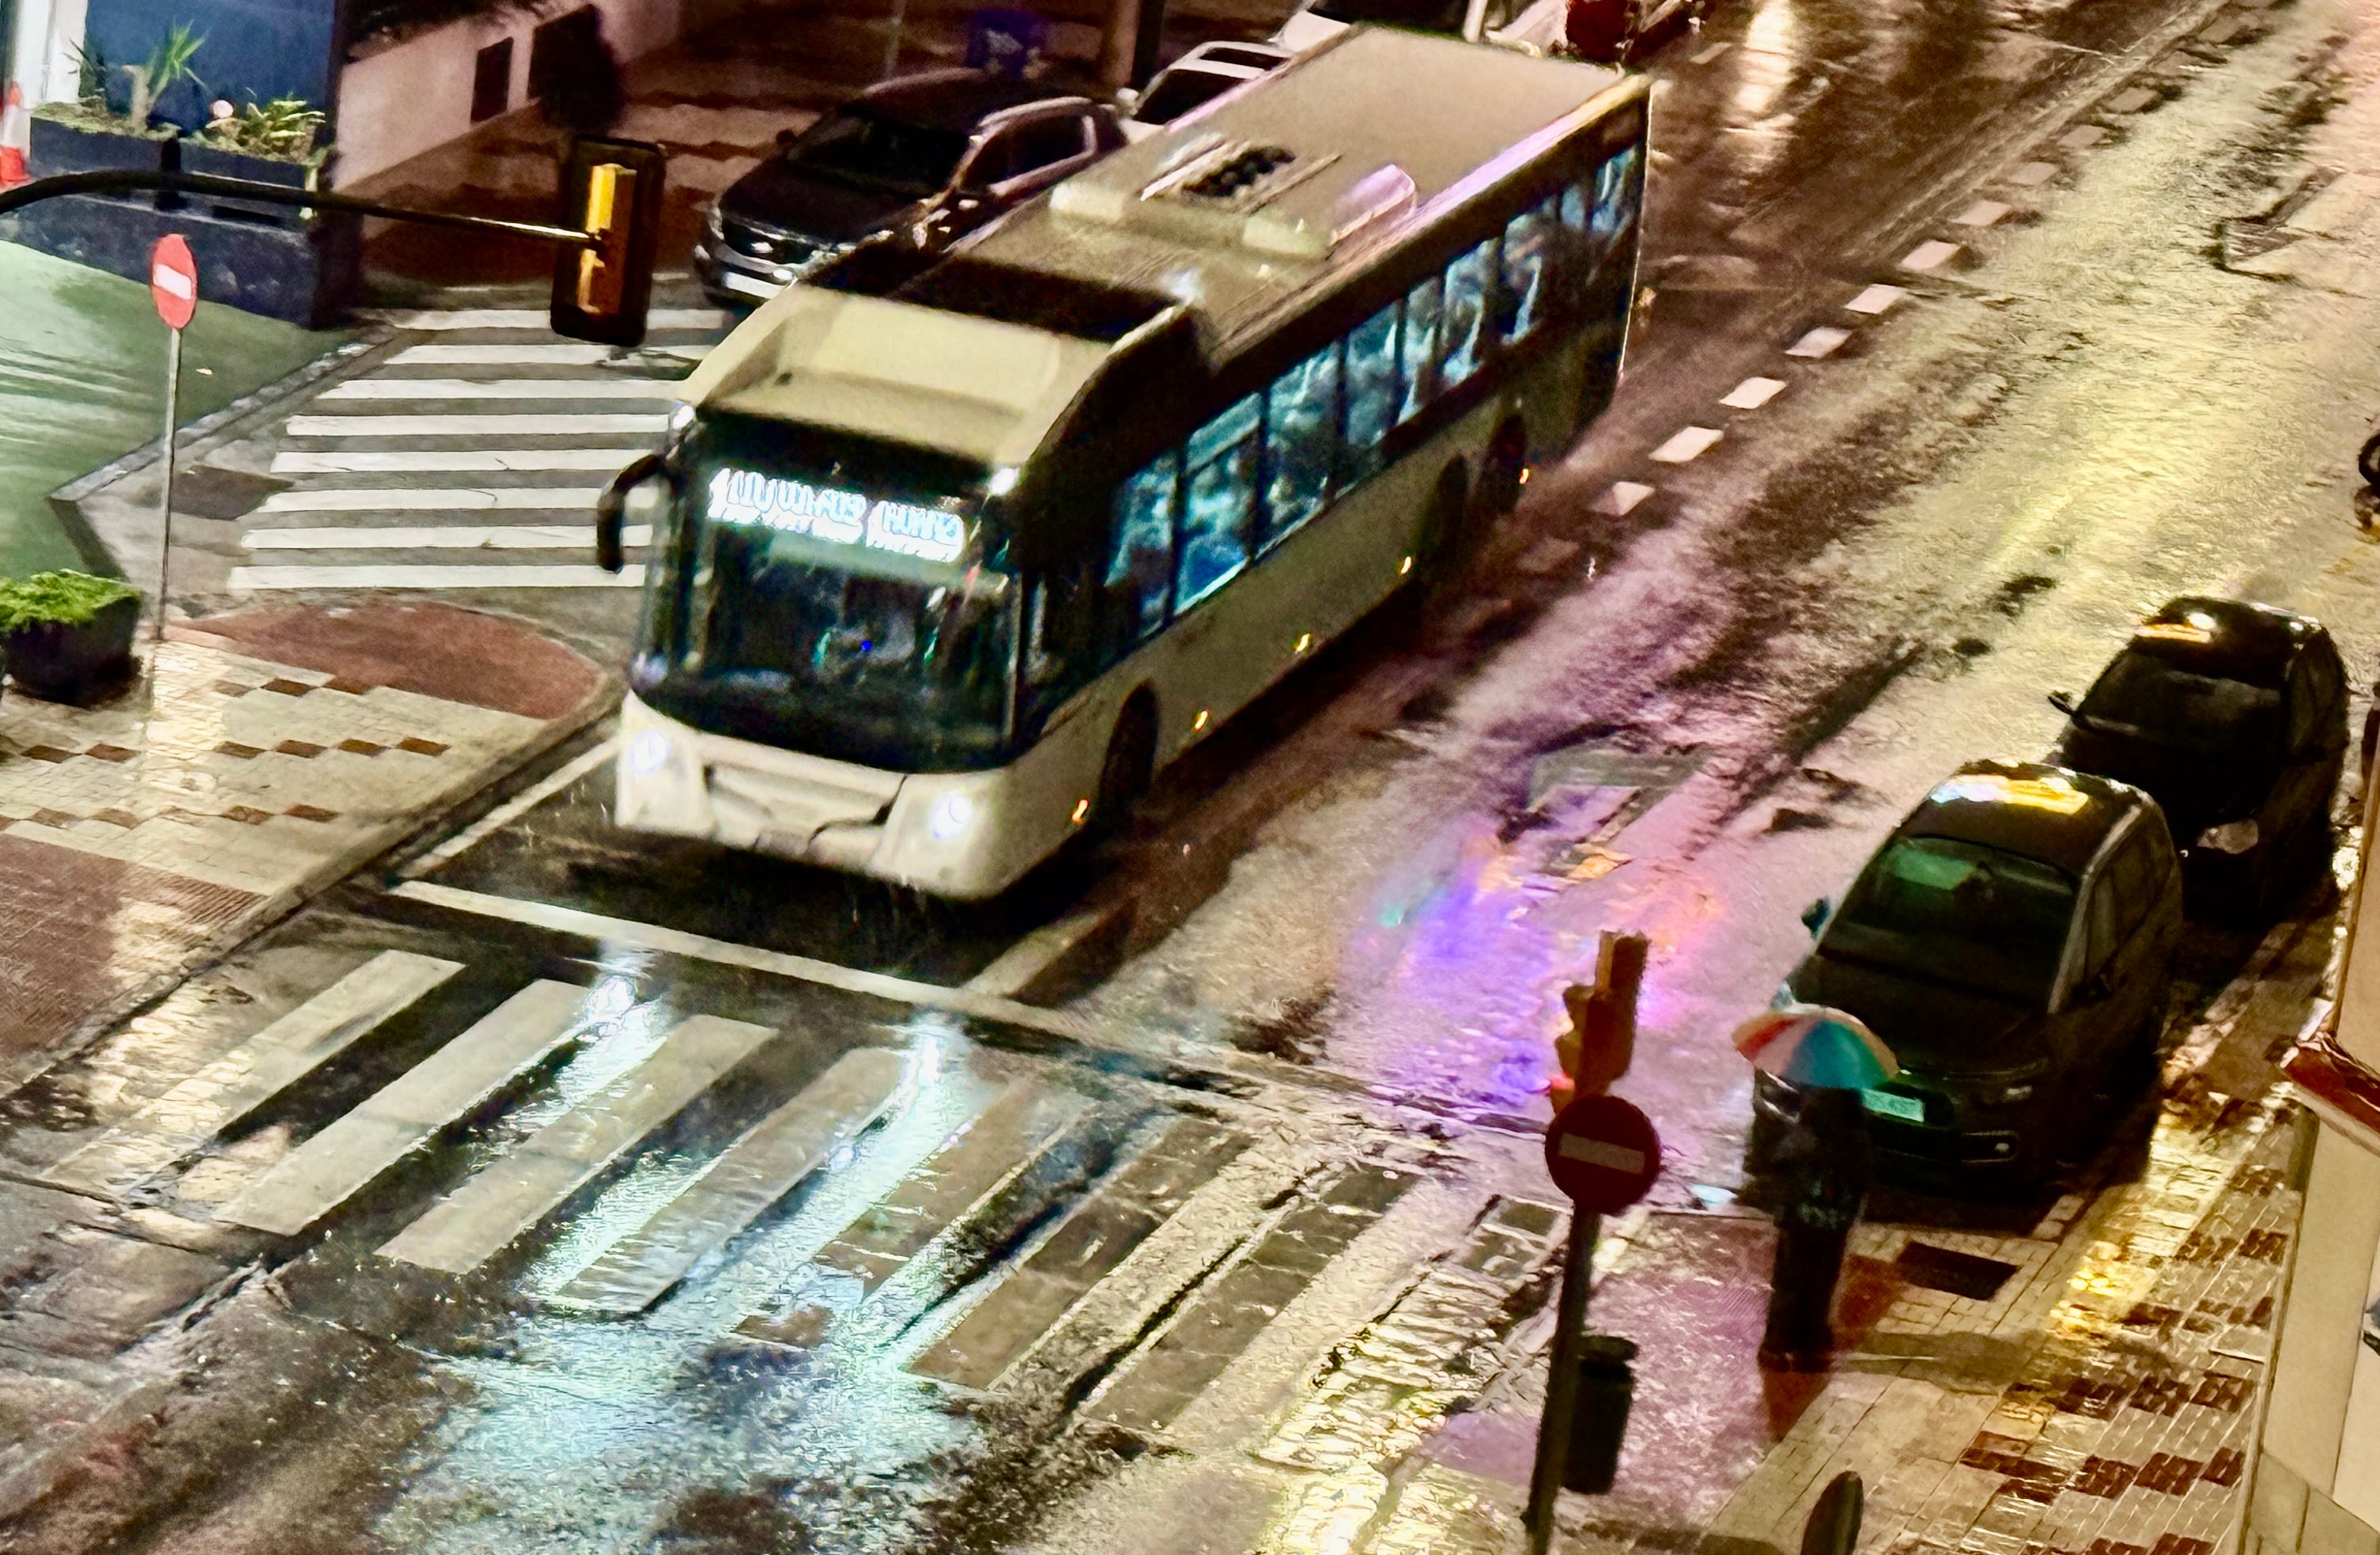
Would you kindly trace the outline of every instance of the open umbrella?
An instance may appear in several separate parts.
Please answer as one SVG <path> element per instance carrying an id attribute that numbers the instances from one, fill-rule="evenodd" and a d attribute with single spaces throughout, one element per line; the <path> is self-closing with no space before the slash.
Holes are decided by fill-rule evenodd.
<path id="1" fill-rule="evenodd" d="M 1892 1053 L 1858 1017 L 1840 1010 L 1807 1003 L 1793 1003 L 1765 1012 L 1741 1024 L 1732 1035 L 1733 1045 L 1758 1068 L 1798 1088 L 1867 1089 L 1897 1075 L 1900 1067 Z"/>

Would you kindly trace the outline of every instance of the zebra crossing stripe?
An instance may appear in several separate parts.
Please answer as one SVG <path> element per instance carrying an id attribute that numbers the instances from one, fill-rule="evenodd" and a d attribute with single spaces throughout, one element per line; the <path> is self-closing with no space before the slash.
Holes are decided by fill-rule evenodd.
<path id="1" fill-rule="evenodd" d="M 442 1131 L 477 1111 L 493 1095 L 584 1031 L 587 990 L 573 984 L 543 979 L 529 985 L 358 1106 L 332 1123 L 216 1211 L 214 1219 L 283 1235 L 297 1235 Z"/>
<path id="2" fill-rule="evenodd" d="M 563 344 L 427 344 L 405 347 L 389 359 L 389 366 L 517 366 L 583 367 L 599 365 L 612 358 L 612 349 L 601 345 Z M 710 349 L 706 346 L 650 347 L 660 354 L 691 362 L 698 361 Z"/>
<path id="3" fill-rule="evenodd" d="M 1181 1117 L 1159 1139 L 1075 1207 L 1050 1237 L 945 1336 L 909 1365 L 914 1373 L 976 1389 L 990 1388 L 1048 1333 L 1082 1295 L 1109 1276 L 1182 1205 L 1250 1143 L 1248 1136 L 1204 1120 Z"/>
<path id="4" fill-rule="evenodd" d="M 643 585 L 646 569 L 633 563 L 615 575 L 594 565 L 451 565 L 398 564 L 382 565 L 353 565 L 237 566 L 231 569 L 226 587 L 233 593 L 307 589 L 442 589 L 595 588 L 633 589 Z"/>
<path id="5" fill-rule="evenodd" d="M 702 1093 L 722 1075 L 776 1034 L 765 1027 L 698 1014 L 675 1027 L 650 1056 L 471 1177 L 379 1249 L 383 1257 L 458 1275 L 469 1272 L 508 1246 Z"/>
<path id="6" fill-rule="evenodd" d="M 1038 1082 L 1011 1081 L 990 1102 L 884 1197 L 873 1204 L 814 1257 L 817 1264 L 858 1277 L 864 1291 L 872 1292 L 946 1229 L 969 1219 L 1068 1129 L 1079 1106 L 1053 1117 L 1042 1102 L 1052 1094 Z"/>
<path id="7" fill-rule="evenodd" d="M 363 527 L 251 529 L 241 537 L 248 550 L 292 550 L 313 551 L 356 549 L 504 550 L 591 549 L 593 542 L 591 523 L 574 525 L 468 527 Z M 623 528 L 623 544 L 640 548 L 650 543 L 650 525 L 635 525 Z"/>
<path id="8" fill-rule="evenodd" d="M 290 491 L 271 494 L 255 513 L 366 512 L 370 511 L 587 510 L 601 497 L 601 487 L 535 487 L 404 489 L 382 487 Z"/>
<path id="9" fill-rule="evenodd" d="M 430 378 L 359 377 L 331 385 L 316 397 L 320 400 L 528 400 L 611 399 L 674 401 L 684 386 L 678 380 L 644 378 L 506 379 L 483 381 Z"/>
<path id="10" fill-rule="evenodd" d="M 189 1153 L 412 1004 L 461 969 L 459 963 L 403 952 L 384 951 L 222 1054 L 125 1122 L 64 1158 L 42 1175 L 49 1184 L 75 1191 L 103 1195 L 121 1189 Z"/>
<path id="11" fill-rule="evenodd" d="M 668 413 L 617 412 L 497 413 L 291 416 L 285 425 L 289 435 L 300 437 L 415 437 L 478 435 L 503 436 L 657 433 L 667 430 Z"/>
<path id="12" fill-rule="evenodd" d="M 873 1124 L 888 1107 L 907 1068 L 902 1055 L 872 1047 L 846 1053 L 823 1075 L 747 1132 L 638 1229 L 614 1245 L 563 1287 L 552 1306 L 622 1318 L 642 1312 L 674 1286 L 703 1255 L 744 1230 L 824 1161 Z"/>
<path id="13" fill-rule="evenodd" d="M 528 450 L 490 450 L 285 451 L 274 455 L 269 471 L 273 474 L 434 473 L 587 471 L 616 472 L 638 456 L 640 450 L 633 447 Z"/>
<path id="14" fill-rule="evenodd" d="M 405 331 L 449 331 L 497 329 L 548 331 L 551 318 L 545 310 L 528 309 L 462 309 L 455 310 L 360 310 L 358 315 Z M 661 308 L 649 310 L 646 322 L 650 330 L 720 330 L 728 326 L 728 315 L 720 310 Z"/>

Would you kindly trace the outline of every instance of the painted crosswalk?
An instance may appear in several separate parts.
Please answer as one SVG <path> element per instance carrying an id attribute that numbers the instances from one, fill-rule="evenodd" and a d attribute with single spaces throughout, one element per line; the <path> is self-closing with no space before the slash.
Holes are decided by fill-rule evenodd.
<path id="1" fill-rule="evenodd" d="M 594 566 L 591 510 L 607 479 L 659 443 L 678 397 L 680 382 L 727 328 L 726 316 L 707 309 L 658 309 L 650 316 L 650 341 L 634 352 L 552 337 L 541 314 L 516 308 L 388 311 L 377 316 L 403 334 L 364 371 L 327 386 L 279 424 L 265 472 L 282 485 L 239 520 L 239 546 L 248 558 L 228 572 L 234 594 L 322 590 L 632 589 L 641 582 L 640 567 L 612 575 Z M 632 553 L 651 544 L 650 527 L 633 526 L 624 538 Z M 522 552 L 552 553 L 552 563 L 508 557 Z"/>

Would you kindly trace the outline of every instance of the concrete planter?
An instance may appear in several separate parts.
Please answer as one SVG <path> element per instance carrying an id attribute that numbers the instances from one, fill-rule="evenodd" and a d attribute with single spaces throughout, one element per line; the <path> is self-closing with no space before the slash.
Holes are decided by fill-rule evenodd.
<path id="1" fill-rule="evenodd" d="M 173 138 L 103 129 L 35 115 L 30 117 L 29 170 L 34 177 L 93 171 L 160 171 L 164 166 Z"/>
<path id="2" fill-rule="evenodd" d="M 88 623 L 39 622 L 15 628 L 4 635 L 6 672 L 22 690 L 42 700 L 81 706 L 96 700 L 127 678 L 132 667 L 131 642 L 140 616 L 140 598 L 131 595 L 101 607 Z"/>
<path id="3" fill-rule="evenodd" d="M 327 152 L 302 163 L 249 153 L 216 146 L 196 136 L 181 140 L 181 172 L 274 184 L 292 188 L 319 188 L 326 183 Z M 308 213 L 299 208 L 249 201 L 200 197 L 213 213 L 229 218 L 295 229 L 304 226 Z"/>
<path id="4" fill-rule="evenodd" d="M 272 207 L 220 207 L 213 201 L 185 201 L 179 210 L 159 211 L 147 202 L 73 195 L 41 202 L 0 220 L 0 237 L 135 280 L 145 280 L 153 242 L 170 231 L 185 237 L 199 265 L 200 299 L 316 328 L 337 321 L 360 286 L 360 224 L 351 216 L 329 215 L 281 225 L 298 213 Z"/>

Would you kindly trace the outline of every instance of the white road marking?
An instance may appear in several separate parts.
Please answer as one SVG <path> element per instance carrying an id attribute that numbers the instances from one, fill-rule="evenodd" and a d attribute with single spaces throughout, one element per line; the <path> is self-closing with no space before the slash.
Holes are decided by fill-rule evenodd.
<path id="1" fill-rule="evenodd" d="M 2107 136 L 2107 128 L 2096 125 L 2082 125 L 2071 129 L 2058 139 L 2057 145 L 2070 151 L 2082 151 L 2096 145 Z"/>
<path id="2" fill-rule="evenodd" d="M 276 453 L 269 468 L 273 474 L 463 473 L 577 471 L 597 470 L 615 472 L 638 457 L 640 450 L 626 447 L 592 449 L 288 452 Z"/>
<path id="3" fill-rule="evenodd" d="M 2032 188 L 2046 183 L 2059 172 L 2058 164 L 2047 162 L 2036 161 L 2023 164 L 2010 176 L 2010 181 L 2022 187 Z"/>
<path id="4" fill-rule="evenodd" d="M 1851 338 L 1851 331 L 1834 326 L 1817 326 L 1810 330 L 1784 353 L 1790 357 L 1804 358 L 1821 358 L 1830 355 Z"/>
<path id="5" fill-rule="evenodd" d="M 1953 218 L 1954 225 L 1969 227 L 1980 228 L 1994 225 L 2009 213 L 2010 208 L 2007 203 L 1987 200 L 1979 200 Z"/>
<path id="6" fill-rule="evenodd" d="M 443 1130 L 477 1111 L 504 1087 L 585 1029 L 589 990 L 574 984 L 541 979 L 530 984 L 354 1109 L 324 1127 L 214 1213 L 214 1219 L 285 1236 L 296 1235 L 335 1209 Z"/>
<path id="7" fill-rule="evenodd" d="M 616 735 L 604 740 L 540 781 L 489 811 L 486 815 L 405 866 L 402 872 L 407 879 L 418 878 L 470 850 L 481 841 L 615 758 L 619 745 Z"/>
<path id="8" fill-rule="evenodd" d="M 1848 310 L 1860 314 L 1876 316 L 1888 311 L 1907 295 L 1902 287 L 1876 283 L 1866 287 L 1845 305 Z"/>
<path id="9" fill-rule="evenodd" d="M 1649 455 L 1654 461 L 1669 464 L 1690 463 L 1723 439 L 1724 432 L 1718 429 L 1698 426 L 1689 426 L 1680 430 Z"/>
<path id="10" fill-rule="evenodd" d="M 593 545 L 591 522 L 578 525 L 533 526 L 251 528 L 243 535 L 243 543 L 248 550 L 443 549 L 461 550 L 588 549 Z M 625 526 L 623 536 L 625 545 L 641 547 L 650 543 L 650 525 Z"/>
<path id="11" fill-rule="evenodd" d="M 231 570 L 227 587 L 234 592 L 322 589 L 464 589 L 586 588 L 638 588 L 644 583 L 644 566 L 631 563 L 615 575 L 592 565 L 396 565 L 236 566 Z"/>
<path id="12" fill-rule="evenodd" d="M 524 901 L 425 881 L 409 881 L 392 888 L 388 895 L 596 941 L 747 968 L 920 1007 L 941 1009 L 1105 1047 L 1115 1045 L 1114 1036 L 1080 1016 L 997 997 L 845 966 L 820 959 L 735 943 L 651 924 L 541 903 Z M 1158 1051 L 1184 1052 L 1187 1045 L 1153 1038 Z"/>
<path id="13" fill-rule="evenodd" d="M 487 329 L 517 329 L 547 332 L 550 315 L 542 309 L 461 309 L 457 310 L 358 310 L 359 316 L 405 330 L 443 331 Z M 709 309 L 662 309 L 650 310 L 647 317 L 648 327 L 656 330 L 724 329 L 730 321 L 723 311 Z"/>
<path id="14" fill-rule="evenodd" d="M 1755 376 L 1745 380 L 1720 400 L 1721 405 L 1729 408 L 1749 410 L 1762 407 L 1788 386 L 1784 380 Z"/>
<path id="15" fill-rule="evenodd" d="M 285 424 L 286 432 L 297 437 L 415 437 L 478 435 L 506 436 L 655 433 L 667 430 L 668 413 L 603 412 L 577 413 L 551 413 L 292 416 Z"/>
<path id="16" fill-rule="evenodd" d="M 672 401 L 677 398 L 684 384 L 669 379 L 633 378 L 507 379 L 486 381 L 436 378 L 360 377 L 332 385 L 316 397 L 321 400 L 396 400 L 615 399 Z"/>
<path id="17" fill-rule="evenodd" d="M 1961 246 L 1937 240 L 1927 240 L 1913 249 L 1900 261 L 1900 268 L 1912 272 L 1923 273 L 1936 270 L 1961 252 Z"/>
<path id="18" fill-rule="evenodd" d="M 556 344 L 426 344 L 406 347 L 390 359 L 390 366 L 596 366 L 613 358 L 612 347 L 593 344 L 564 343 Z M 708 346 L 650 346 L 645 349 L 695 362 L 707 354 Z"/>
<path id="19" fill-rule="evenodd" d="M 2126 115 L 2136 113 L 2157 100 L 2157 93 L 2151 89 L 2135 86 L 2125 90 L 2107 101 L 2106 109 L 2111 113 Z"/>
<path id="20" fill-rule="evenodd" d="M 373 487 L 292 491 L 273 493 L 255 512 L 263 513 L 369 512 L 373 511 L 579 510 L 590 508 L 600 499 L 601 488 L 587 487 L 411 488 Z"/>
<path id="21" fill-rule="evenodd" d="M 649 1057 L 486 1166 L 378 1249 L 382 1257 L 457 1275 L 468 1272 L 502 1251 L 703 1093 L 713 1082 L 777 1034 L 766 1027 L 704 1014 L 692 1016 L 674 1028 Z"/>
<path id="22" fill-rule="evenodd" d="M 1625 516 L 1657 491 L 1650 485 L 1622 480 L 1616 482 L 1591 504 L 1594 511 L 1611 516 Z"/>
<path id="23" fill-rule="evenodd" d="M 1691 63 L 1698 66 L 1706 65 L 1718 58 L 1732 46 L 1730 42 L 1722 41 L 1710 44 L 1691 56 Z"/>

